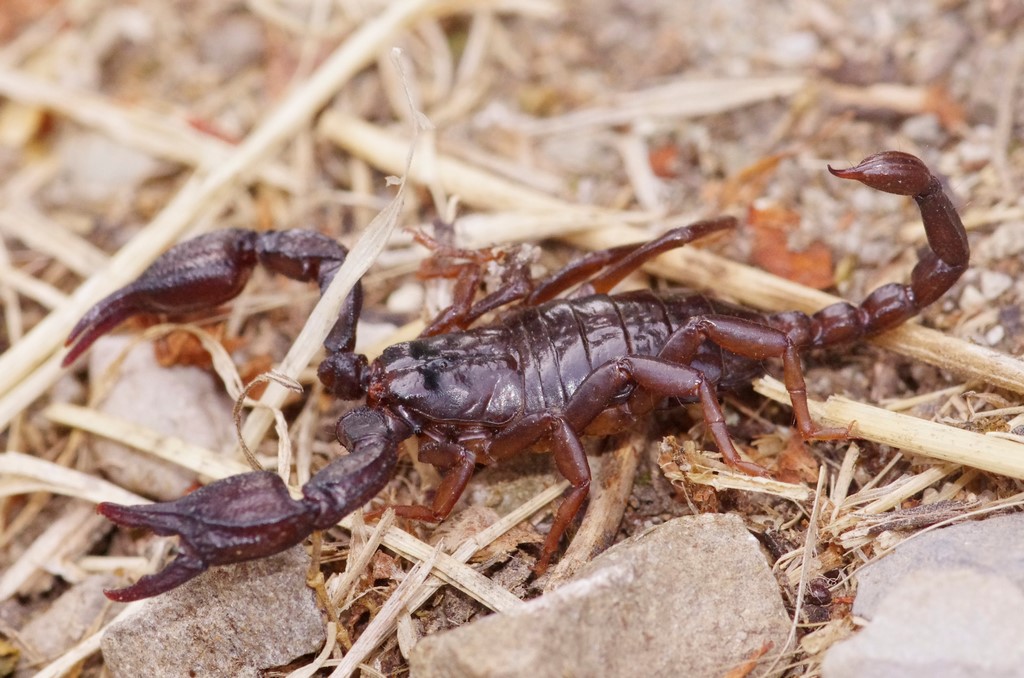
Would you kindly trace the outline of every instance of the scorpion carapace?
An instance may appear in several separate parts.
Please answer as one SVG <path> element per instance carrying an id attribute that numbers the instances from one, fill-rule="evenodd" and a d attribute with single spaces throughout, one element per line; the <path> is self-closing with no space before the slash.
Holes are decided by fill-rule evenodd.
<path id="1" fill-rule="evenodd" d="M 913 197 L 919 206 L 930 247 L 916 265 L 909 285 L 889 284 L 874 291 L 858 306 L 840 302 L 810 316 L 797 312 L 764 315 L 691 294 L 642 292 L 608 295 L 614 285 L 648 258 L 734 224 L 726 217 L 673 230 L 652 242 L 592 253 L 545 280 L 513 283 L 474 304 L 475 279 L 461 277 L 455 302 L 419 339 L 391 346 L 372 362 L 353 352 L 355 324 L 360 310 L 360 290 L 354 289 L 326 343 L 327 355 L 318 372 L 330 392 L 346 400 L 365 396 L 365 405 L 340 417 L 336 437 L 349 452 L 323 467 L 302 489 L 302 499 L 292 499 L 282 479 L 270 472 L 253 472 L 217 481 L 177 501 L 133 508 L 105 503 L 97 509 L 116 523 L 181 537 L 180 553 L 166 569 L 107 595 L 122 602 L 163 593 L 213 566 L 264 557 L 299 543 L 315 530 L 326 529 L 376 495 L 390 481 L 401 440 L 417 435 L 421 459 L 445 471 L 431 506 L 396 506 L 398 515 L 428 521 L 444 520 L 462 494 L 475 468 L 530 449 L 552 452 L 558 469 L 571 483 L 543 546 L 537 570 L 544 569 L 588 493 L 591 474 L 579 436 L 619 431 L 666 399 L 700 402 L 711 435 L 728 465 L 752 474 L 766 474 L 763 468 L 741 458 L 726 429 L 717 391 L 742 385 L 761 372 L 763 359 L 780 358 L 799 433 L 806 439 L 845 437 L 847 429 L 822 429 L 810 419 L 799 355 L 806 349 L 844 343 L 897 326 L 943 295 L 968 266 L 969 246 L 961 221 L 940 183 L 918 158 L 898 151 L 873 155 L 851 169 L 829 171 L 879 190 Z M 294 278 L 328 284 L 347 252 L 327 237 L 304 231 L 260 233 L 231 230 L 197 237 L 168 251 L 135 282 L 97 304 L 71 333 L 67 365 L 97 337 L 130 315 L 146 312 L 180 312 L 215 306 L 237 294 L 257 262 Z M 520 306 L 486 327 L 466 329 L 481 314 L 517 300 Z M 556 298 L 577 285 L 585 292 L 567 300 Z"/>

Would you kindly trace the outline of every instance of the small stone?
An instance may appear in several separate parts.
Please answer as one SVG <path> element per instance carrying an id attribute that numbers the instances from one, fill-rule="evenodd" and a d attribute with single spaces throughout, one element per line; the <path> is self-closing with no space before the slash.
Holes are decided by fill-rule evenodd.
<path id="1" fill-rule="evenodd" d="M 310 560 L 303 547 L 299 546 L 272 557 L 229 566 L 216 567 L 176 589 L 154 598 L 136 614 L 111 626 L 102 639 L 101 646 L 107 668 L 117 677 L 160 676 L 164 678 L 257 678 L 266 669 L 283 665 L 302 655 L 317 651 L 325 641 L 325 627 L 313 592 L 305 583 Z"/>
<path id="2" fill-rule="evenodd" d="M 964 312 L 969 313 L 987 306 L 987 302 L 984 296 L 976 286 L 969 284 L 964 286 L 959 301 L 959 306 Z"/>
<path id="3" fill-rule="evenodd" d="M 408 282 L 400 286 L 388 296 L 386 304 L 388 310 L 395 313 L 409 314 L 422 312 L 425 296 L 423 287 L 420 283 Z"/>
<path id="4" fill-rule="evenodd" d="M 756 656 L 770 643 L 778 649 L 784 645 L 789 625 L 777 583 L 758 544 L 737 516 L 709 514 L 675 519 L 614 546 L 583 569 L 575 580 L 511 613 L 493 615 L 451 631 L 423 638 L 410 654 L 411 675 L 417 678 L 485 676 L 694 676 L 722 676 L 728 669 Z"/>
<path id="5" fill-rule="evenodd" d="M 1008 221 L 1000 226 L 979 244 L 972 256 L 972 260 L 982 263 L 999 261 L 1018 256 L 1024 251 L 1024 221 Z"/>
<path id="6" fill-rule="evenodd" d="M 122 364 L 116 381 L 97 408 L 101 411 L 214 451 L 231 451 L 235 444 L 231 401 L 219 388 L 209 373 L 196 367 L 162 367 L 157 362 L 150 344 L 142 343 L 131 349 Z M 125 488 L 158 500 L 176 500 L 193 488 L 196 481 L 196 474 L 169 462 L 147 456 L 110 440 L 97 438 L 91 442 L 97 464 L 105 475 Z M 107 369 L 133 340 L 124 336 L 107 336 L 96 341 L 89 356 L 90 384 L 102 383 Z"/>
<path id="7" fill-rule="evenodd" d="M 813 31 L 797 31 L 782 35 L 773 43 L 770 49 L 770 58 L 777 66 L 785 68 L 796 68 L 810 65 L 816 56 L 820 54 L 821 45 L 818 37 Z"/>
<path id="8" fill-rule="evenodd" d="M 1024 635 L 1024 592 L 1008 578 L 967 569 L 920 570 L 904 578 L 877 607 L 874 618 L 864 630 L 850 639 L 836 644 L 827 652 L 822 667 L 823 678 L 895 678 L 907 676 L 928 676 L 932 678 L 969 678 L 974 676 L 990 678 L 1017 678 L 1024 666 L 1024 645 L 1019 641 Z"/>
<path id="9" fill-rule="evenodd" d="M 980 572 L 1000 574 L 1013 582 L 1024 591 L 1024 541 L 1018 537 L 1024 532 L 1024 514 L 1011 514 L 962 523 L 928 533 L 899 545 L 888 555 L 876 562 L 861 569 L 857 574 L 858 590 L 853 610 L 856 616 L 872 619 L 881 601 L 910 576 L 922 569 L 960 568 L 969 567 Z"/>
<path id="10" fill-rule="evenodd" d="M 901 132 L 908 137 L 921 144 L 936 144 L 940 142 L 943 137 L 942 127 L 938 116 L 933 113 L 915 115 L 906 119 L 901 127 Z"/>
<path id="11" fill-rule="evenodd" d="M 203 62 L 214 64 L 221 69 L 223 77 L 230 76 L 255 63 L 266 53 L 266 41 L 263 24 L 253 16 L 245 14 L 231 14 L 217 21 L 215 29 L 209 31 L 202 36 L 199 44 Z"/>
<path id="12" fill-rule="evenodd" d="M 26 655 L 36 658 L 39 663 L 46 663 L 55 659 L 80 641 L 94 632 L 123 608 L 122 604 L 112 603 L 103 594 L 104 589 L 112 588 L 116 584 L 115 577 L 108 575 L 96 575 L 88 577 L 66 591 L 44 611 L 30 620 L 17 634 L 17 640 L 28 648 Z"/>
<path id="13" fill-rule="evenodd" d="M 141 183 L 165 172 L 167 166 L 162 162 L 130 146 L 122 144 L 103 134 L 80 133 L 69 137 L 61 144 L 60 155 L 65 166 L 64 187 L 69 194 L 65 199 L 89 205 L 103 204 L 117 197 L 131 195 Z"/>
<path id="14" fill-rule="evenodd" d="M 985 342 L 990 346 L 995 346 L 1005 338 L 1005 329 L 1000 325 L 996 325 L 986 332 L 984 336 Z"/>
<path id="15" fill-rule="evenodd" d="M 995 271 L 982 270 L 980 274 L 980 279 L 979 281 L 981 294 L 986 300 L 993 301 L 1014 285 L 1014 279 L 1009 275 Z"/>
<path id="16" fill-rule="evenodd" d="M 991 160 L 992 152 L 992 141 L 988 138 L 990 134 L 985 133 L 986 130 L 977 126 L 972 133 L 974 137 L 960 143 L 956 148 L 957 153 L 963 166 L 979 168 L 984 166 Z"/>

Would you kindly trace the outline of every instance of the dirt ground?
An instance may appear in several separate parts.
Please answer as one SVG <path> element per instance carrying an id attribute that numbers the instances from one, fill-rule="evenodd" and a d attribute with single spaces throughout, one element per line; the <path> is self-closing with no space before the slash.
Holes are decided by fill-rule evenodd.
<path id="1" fill-rule="evenodd" d="M 1010 0 L 933 0 L 910 3 L 784 2 L 491 2 L 264 0 L 213 2 L 6 0 L 0 4 L 0 347 L 0 411 L 6 452 L 0 458 L 0 676 L 6 657 L 20 656 L 20 669 L 100 675 L 105 669 L 93 643 L 106 622 L 101 617 L 51 655 L 27 648 L 21 630 L 71 586 L 96 572 L 137 575 L 157 552 L 152 538 L 115 530 L 92 514 L 92 503 L 115 498 L 92 453 L 95 437 L 125 439 L 126 429 L 94 412 L 99 397 L 82 368 L 61 369 L 64 337 L 92 303 L 133 278 L 174 242 L 212 228 L 313 228 L 352 247 L 367 230 L 389 238 L 363 279 L 367 295 L 359 348 L 368 353 L 412 336 L 452 298 L 450 282 L 415 275 L 427 253 L 411 235 L 439 218 L 456 224 L 434 234 L 464 247 L 509 246 L 539 273 L 560 268 L 580 251 L 633 242 L 695 219 L 725 214 L 739 217 L 739 228 L 625 283 L 632 287 L 687 285 L 760 310 L 816 310 L 833 295 L 856 301 L 884 282 L 906 281 L 926 242 L 912 201 L 837 180 L 826 172 L 887 148 L 918 154 L 942 179 L 970 233 L 972 268 L 904 331 L 807 359 L 808 391 L 817 402 L 839 393 L 826 417 L 858 422 L 861 440 L 802 444 L 769 380 L 725 396 L 728 427 L 742 450 L 780 480 L 776 494 L 749 494 L 745 478 L 721 467 L 697 409 L 655 418 L 623 500 L 596 520 L 616 516 L 618 538 L 689 511 L 739 511 L 773 554 L 784 599 L 795 610 L 797 582 L 819 579 L 831 586 L 831 603 L 801 605 L 799 635 L 850 626 L 851 574 L 866 561 L 926 524 L 1021 505 L 1024 380 L 1021 257 L 1024 246 L 1024 4 Z M 293 346 L 318 298 L 315 288 L 259 274 L 233 310 L 204 325 L 231 353 L 218 378 L 237 369 L 245 383 L 275 365 L 304 386 L 302 395 L 271 387 L 262 398 L 291 425 L 297 480 L 337 453 L 333 423 L 344 407 L 315 386 L 317 339 Z M 485 506 L 496 519 L 558 480 L 547 458 L 532 456 L 479 473 L 443 534 L 454 544 L 479 529 L 477 513 L 457 521 L 464 508 Z M 521 598 L 537 596 L 552 583 L 529 573 L 551 521 L 551 503 L 475 558 L 476 567 Z M 338 609 L 339 654 L 364 632 L 416 557 L 381 549 L 354 584 L 353 603 Z M 435 632 L 487 613 L 481 602 L 443 588 L 416 616 L 418 633 Z M 427 502 L 439 476 L 430 466 L 405 460 L 383 497 L 395 503 Z M 268 411 L 244 408 L 244 433 L 262 465 L 275 469 L 279 447 Z M 326 533 L 321 568 L 330 583 L 373 527 Z M 407 664 L 391 629 L 363 662 L 383 675 L 402 675 Z M 178 334 L 158 344 L 164 364 L 209 364 L 207 348 Z M 827 641 L 794 645 L 788 675 L 814 675 Z M 920 419 L 966 435 L 939 446 L 910 443 Z M 797 558 L 815 502 L 819 519 L 812 572 Z M 903 511 L 941 500 L 943 509 L 908 527 L 885 529 Z M 779 499 L 798 486 L 813 489 L 822 477 L 824 492 L 793 501 Z M 398 521 L 400 526 L 433 544 L 434 527 Z M 398 190 L 388 176 L 407 176 L 403 204 L 389 203 Z M 212 451 L 174 462 L 196 472 Z M 136 437 L 130 445 L 152 456 L 159 444 Z M 406 164 L 414 133 L 418 141 L 411 171 Z M 933 479 L 918 488 L 905 478 Z"/>

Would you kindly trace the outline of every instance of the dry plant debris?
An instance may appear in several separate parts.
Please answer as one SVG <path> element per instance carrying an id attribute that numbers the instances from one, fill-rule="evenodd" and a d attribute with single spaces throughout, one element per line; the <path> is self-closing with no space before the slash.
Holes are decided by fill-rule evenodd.
<path id="1" fill-rule="evenodd" d="M 749 0 L 703 7 L 659 0 L 641 5 L 604 0 L 588 3 L 421 0 L 346 2 L 260 0 L 177 4 L 10 0 L 0 8 L 0 346 L 0 410 L 5 448 L 0 468 L 0 674 L 101 675 L 100 637 L 106 624 L 135 610 L 108 611 L 55 657 L 22 631 L 73 586 L 98 573 L 139 573 L 162 556 L 159 542 L 113 531 L 90 510 L 96 501 L 147 502 L 98 475 L 91 454 L 93 436 L 114 439 L 213 479 L 248 468 L 248 464 L 95 411 L 80 372 L 60 370 L 61 342 L 82 312 L 184 236 L 220 227 L 311 227 L 365 249 L 312 314 L 316 293 L 264 276 L 223 317 L 232 354 L 197 328 L 227 393 L 240 397 L 239 365 L 267 362 L 307 388 L 301 397 L 273 384 L 245 414 L 242 436 L 263 466 L 278 465 L 278 444 L 263 437 L 271 425 L 290 446 L 297 483 L 336 450 L 331 431 L 340 407 L 313 386 L 317 324 L 325 328 L 347 285 L 362 275 L 369 293 L 361 335 L 367 351 L 416 334 L 428 310 L 445 305 L 447 291 L 411 275 L 424 253 L 405 229 L 453 215 L 460 245 L 540 244 L 538 267 L 557 268 L 575 251 L 636 241 L 695 218 L 727 213 L 750 218 L 750 226 L 705 248 L 687 248 L 653 262 L 642 285 L 685 284 L 761 309 L 817 310 L 840 296 L 856 300 L 882 281 L 905 279 L 923 239 L 913 211 L 899 200 L 828 181 L 823 170 L 888 147 L 914 152 L 944 175 L 971 232 L 972 268 L 922 319 L 839 356 L 809 356 L 810 388 L 826 424 L 857 422 L 858 441 L 803 446 L 792 440 L 789 409 L 746 391 L 727 397 L 731 431 L 743 447 L 780 474 L 772 487 L 723 471 L 685 411 L 677 410 L 605 452 L 602 488 L 548 587 L 566 578 L 602 546 L 685 512 L 735 512 L 762 538 L 797 626 L 774 675 L 818 675 L 822 653 L 850 630 L 856 570 L 926 524 L 1019 509 L 1024 473 L 1023 283 L 1024 187 L 1024 13 L 1017 2 L 939 0 L 872 9 L 839 0 L 813 0 L 791 9 Z M 427 525 L 363 524 L 358 514 L 325 536 L 320 558 L 330 629 L 324 650 L 282 669 L 301 675 L 397 674 L 420 634 L 521 605 L 545 587 L 528 575 L 552 500 L 562 491 L 543 458 L 483 472 L 472 482 L 469 501 L 513 509 L 433 545 Z M 389 488 L 386 500 L 420 501 L 437 480 L 432 467 L 409 462 Z M 763 378 L 754 389 L 784 403 L 777 384 Z M 403 201 L 385 179 L 406 178 Z M 771 263 L 773 275 L 746 262 Z"/>

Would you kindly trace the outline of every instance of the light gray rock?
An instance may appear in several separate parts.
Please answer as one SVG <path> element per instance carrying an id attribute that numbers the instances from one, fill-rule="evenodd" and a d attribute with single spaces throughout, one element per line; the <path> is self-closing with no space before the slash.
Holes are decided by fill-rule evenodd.
<path id="1" fill-rule="evenodd" d="M 67 192 L 63 199 L 88 205 L 103 205 L 109 201 L 131 195 L 141 183 L 168 171 L 168 164 L 149 155 L 130 145 L 122 144 L 107 135 L 87 132 L 64 137 L 59 152 L 64 166 L 63 187 Z"/>
<path id="2" fill-rule="evenodd" d="M 116 381 L 98 407 L 101 411 L 145 426 L 161 433 L 174 436 L 214 451 L 225 451 L 234 449 L 235 429 L 232 416 L 232 402 L 219 388 L 207 371 L 193 367 L 162 367 L 156 362 L 151 344 L 141 343 L 132 349 L 123 361 Z M 143 454 L 106 439 L 95 438 L 91 444 L 97 464 L 104 474 L 123 487 L 156 500 L 171 500 L 179 498 L 193 488 L 197 478 L 195 474 L 178 466 Z M 100 383 L 108 367 L 125 349 L 132 339 L 126 336 L 109 336 L 98 339 L 89 354 L 90 383 Z"/>
<path id="3" fill-rule="evenodd" d="M 124 605 L 110 602 L 103 594 L 103 589 L 113 587 L 116 583 L 114 577 L 107 575 L 95 575 L 87 578 L 67 590 L 51 605 L 44 611 L 33 618 L 19 630 L 16 639 L 27 647 L 26 657 L 36 658 L 39 662 L 16 672 L 16 677 L 34 675 L 40 664 L 46 663 L 56 658 L 99 628 L 103 623 L 121 611 Z"/>
<path id="4" fill-rule="evenodd" d="M 789 624 L 776 581 L 758 544 L 737 516 L 703 515 L 676 519 L 614 546 L 582 570 L 576 580 L 514 612 L 492 616 L 445 633 L 423 638 L 410 653 L 411 675 L 415 678 L 490 676 L 564 677 L 569 676 L 721 676 L 772 642 L 776 648 L 784 644 Z"/>
<path id="5" fill-rule="evenodd" d="M 217 567 L 180 587 L 155 598 L 137 614 L 112 626 L 104 636 L 101 645 L 107 668 L 116 676 L 131 678 L 139 676 L 226 678 L 257 678 L 262 670 L 285 664 L 302 655 L 319 650 L 325 639 L 325 627 L 313 593 L 305 584 L 310 559 L 301 546 L 272 557 L 230 566 Z"/>
<path id="6" fill-rule="evenodd" d="M 866 628 L 849 640 L 836 644 L 827 652 L 822 668 L 824 678 L 902 678 L 908 676 L 926 676 L 933 678 L 1019 678 L 1024 672 L 1024 591 L 1006 578 L 969 569 L 930 570 L 922 569 L 905 578 L 876 606 L 874 618 Z"/>
<path id="7" fill-rule="evenodd" d="M 880 603 L 895 588 L 904 585 L 908 577 L 923 569 L 969 568 L 981 573 L 993 574 L 1005 577 L 1024 592 L 1024 523 L 1024 514 L 1018 513 L 961 523 L 914 538 L 898 546 L 892 553 L 860 570 L 857 575 L 858 588 L 853 610 L 855 615 L 868 619 L 873 618 Z"/>

